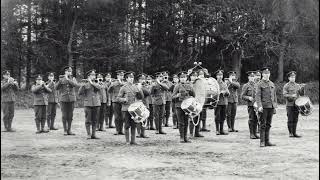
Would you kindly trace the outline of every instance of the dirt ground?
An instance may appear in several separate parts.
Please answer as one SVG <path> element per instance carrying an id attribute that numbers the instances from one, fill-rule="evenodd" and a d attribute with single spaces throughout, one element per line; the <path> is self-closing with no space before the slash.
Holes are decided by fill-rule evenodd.
<path id="1" fill-rule="evenodd" d="M 300 118 L 298 125 L 298 132 L 303 138 L 288 138 L 285 107 L 281 105 L 273 119 L 271 134 L 271 141 L 278 146 L 263 148 L 259 148 L 259 140 L 250 140 L 249 137 L 246 106 L 239 106 L 236 119 L 236 128 L 240 131 L 226 136 L 216 136 L 213 121 L 213 110 L 208 111 L 208 120 L 210 132 L 203 132 L 204 138 L 191 139 L 192 143 L 183 144 L 179 142 L 178 130 L 168 127 L 163 128 L 167 135 L 156 135 L 154 131 L 145 131 L 149 139 L 137 139 L 138 146 L 125 145 L 125 136 L 114 136 L 115 129 L 109 129 L 105 132 L 98 132 L 99 140 L 87 140 L 84 124 L 84 109 L 75 109 L 73 129 L 77 136 L 63 136 L 60 108 L 58 111 L 56 124 L 59 130 L 44 134 L 35 134 L 34 110 L 16 110 L 13 126 L 18 131 L 14 133 L 1 132 L 1 179 L 30 179 L 34 180 L 41 179 L 92 179 L 96 180 L 107 179 L 219 179 L 319 179 L 319 106 L 317 105 L 313 114 L 306 118 Z"/>

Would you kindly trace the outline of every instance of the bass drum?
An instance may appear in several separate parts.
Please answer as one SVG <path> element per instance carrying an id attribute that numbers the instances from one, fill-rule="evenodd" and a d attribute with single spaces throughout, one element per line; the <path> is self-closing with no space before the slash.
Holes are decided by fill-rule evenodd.
<path id="1" fill-rule="evenodd" d="M 193 86 L 195 93 L 195 97 L 199 103 L 203 105 L 203 108 L 207 108 L 212 109 L 217 106 L 218 100 L 219 102 L 219 97 L 220 91 L 218 82 L 214 78 L 210 77 L 211 78 L 199 78 L 194 81 Z"/>
<path id="2" fill-rule="evenodd" d="M 195 98 L 191 97 L 188 98 L 182 101 L 181 105 L 181 109 L 188 115 L 193 118 L 194 117 L 198 116 L 201 113 L 202 109 L 202 104 L 199 103 Z"/>

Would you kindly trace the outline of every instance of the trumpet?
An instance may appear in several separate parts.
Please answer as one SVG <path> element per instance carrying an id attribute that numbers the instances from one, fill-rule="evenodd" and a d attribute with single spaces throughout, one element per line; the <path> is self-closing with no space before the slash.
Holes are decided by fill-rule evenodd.
<path id="1" fill-rule="evenodd" d="M 11 77 L 8 78 L 8 83 L 12 83 L 17 82 L 17 80 Z"/>

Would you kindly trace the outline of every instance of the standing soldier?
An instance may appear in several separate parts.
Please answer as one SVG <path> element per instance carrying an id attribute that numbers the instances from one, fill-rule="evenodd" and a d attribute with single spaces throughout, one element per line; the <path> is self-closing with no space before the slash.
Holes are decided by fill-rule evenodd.
<path id="1" fill-rule="evenodd" d="M 155 130 L 154 125 L 154 121 L 153 104 L 153 100 L 150 94 L 147 98 L 149 103 L 148 107 L 150 112 L 149 118 L 148 119 L 147 126 L 149 130 Z M 147 87 L 149 92 L 151 92 L 151 89 L 154 83 L 152 75 L 148 75 L 147 78 Z"/>
<path id="2" fill-rule="evenodd" d="M 54 87 L 55 87 L 56 82 L 55 81 L 54 72 L 49 72 L 48 77 L 47 85 L 50 90 L 52 91 L 48 96 L 47 116 L 47 123 L 48 129 L 53 130 L 58 130 L 58 129 L 54 127 L 54 125 L 56 114 L 57 107 L 58 101 L 58 94 Z"/>
<path id="3" fill-rule="evenodd" d="M 286 99 L 286 107 L 288 120 L 287 123 L 289 133 L 289 137 L 294 137 L 298 138 L 302 137 L 298 135 L 297 136 L 296 131 L 298 121 L 299 113 L 297 106 L 295 106 L 295 101 L 299 96 L 303 96 L 304 94 L 304 86 L 303 84 L 301 85 L 295 82 L 296 78 L 296 73 L 295 71 L 291 71 L 287 74 L 289 81 L 289 82 L 284 85 L 283 90 L 283 94 Z"/>
<path id="4" fill-rule="evenodd" d="M 228 104 L 228 100 L 229 92 L 228 88 L 226 84 L 223 80 L 223 70 L 218 70 L 214 73 L 216 74 L 217 81 L 219 84 L 220 91 L 219 100 L 217 106 L 215 110 L 215 119 L 216 131 L 216 135 L 227 135 L 227 133 L 225 133 L 223 129 L 224 123 L 226 116 L 226 109 Z"/>
<path id="5" fill-rule="evenodd" d="M 86 121 L 85 119 L 85 125 L 87 133 L 87 139 L 99 139 L 96 135 L 96 127 L 98 120 L 99 116 L 99 112 L 101 104 L 100 94 L 101 88 L 101 87 L 98 82 L 93 82 L 96 78 L 96 74 L 94 69 L 87 72 L 87 78 L 79 89 L 78 91 L 78 95 L 84 98 L 84 108 Z M 92 132 L 91 134 L 91 130 L 92 128 Z"/>
<path id="6" fill-rule="evenodd" d="M 14 115 L 14 104 L 16 100 L 16 94 L 15 94 L 18 90 L 18 85 L 17 81 L 10 77 L 10 73 L 8 70 L 4 70 L 2 74 L 3 75 L 3 79 L 1 82 L 1 102 L 2 110 L 4 115 L 3 118 L 3 122 L 5 127 L 5 131 L 10 132 L 15 132 L 14 128 L 13 130 L 12 127 L 12 122 Z"/>
<path id="7" fill-rule="evenodd" d="M 38 75 L 36 78 L 36 84 L 32 86 L 31 90 L 33 94 L 34 100 L 33 106 L 34 104 L 35 119 L 37 131 L 36 132 L 37 134 L 42 133 L 46 133 L 50 131 L 43 129 L 45 128 L 46 116 L 46 108 L 48 104 L 48 94 L 52 92 L 52 91 L 44 82 L 41 75 Z M 41 125 L 41 130 L 40 128 Z"/>
<path id="8" fill-rule="evenodd" d="M 257 86 L 261 79 L 261 75 L 260 70 L 256 70 L 255 77 L 254 82 L 255 80 L 255 93 L 257 90 Z M 260 133 L 260 117 L 262 116 L 262 112 L 259 112 L 258 110 L 257 115 L 258 122 L 257 125 L 257 132 L 255 133 Z M 256 106 L 255 108 L 257 108 Z"/>
<path id="9" fill-rule="evenodd" d="M 163 82 L 165 84 L 168 86 L 169 90 L 165 91 L 165 97 L 166 101 L 165 108 L 165 121 L 163 122 L 166 128 L 167 127 L 169 126 L 168 123 L 170 115 L 171 106 L 172 102 L 172 94 L 170 90 L 171 89 L 173 85 L 172 82 L 169 81 L 169 73 L 166 71 L 164 71 L 163 74 L 164 79 Z"/>
<path id="10" fill-rule="evenodd" d="M 61 108 L 62 115 L 62 119 L 64 131 L 64 135 L 76 135 L 71 131 L 71 127 L 73 119 L 74 104 L 76 100 L 75 87 L 79 87 L 78 83 L 76 81 L 75 77 L 72 77 L 72 69 L 69 65 L 64 68 L 64 77 L 60 78 L 58 82 L 57 83 L 56 82 L 55 89 L 59 91 L 59 97 Z"/>
<path id="11" fill-rule="evenodd" d="M 181 108 L 181 104 L 183 100 L 187 99 L 188 97 L 193 96 L 194 98 L 195 94 L 194 91 L 190 83 L 187 83 L 187 73 L 185 72 L 181 72 L 179 73 L 180 79 L 180 83 L 176 85 L 175 86 L 173 92 L 172 97 L 175 101 L 175 104 L 177 116 L 179 124 L 180 142 L 183 143 L 189 143 L 192 141 L 189 141 L 187 137 L 188 125 L 189 118 L 186 114 Z"/>
<path id="12" fill-rule="evenodd" d="M 256 99 L 258 107 L 258 111 L 262 112 L 262 115 L 260 119 L 261 123 L 260 132 L 260 147 L 271 146 L 275 146 L 275 144 L 270 143 L 269 139 L 269 135 L 272 121 L 273 114 L 277 113 L 276 112 L 277 105 L 276 88 L 273 82 L 269 80 L 270 74 L 269 68 L 265 66 L 262 70 L 262 79 L 258 84 L 257 86 Z"/>
<path id="13" fill-rule="evenodd" d="M 146 79 L 146 74 L 143 73 L 138 75 L 138 79 L 137 88 L 143 92 L 144 98 L 142 100 L 144 104 L 148 109 L 149 105 L 149 99 L 150 91 L 145 81 Z M 136 137 L 143 138 L 148 138 L 145 134 L 145 127 L 142 126 L 142 123 L 138 123 L 137 125 L 137 129 L 139 136 Z"/>
<path id="14" fill-rule="evenodd" d="M 228 71 L 229 77 L 228 84 L 227 84 L 230 94 L 228 97 L 227 116 L 228 131 L 231 132 L 238 132 L 238 130 L 235 130 L 234 127 L 235 119 L 237 108 L 238 99 L 238 95 L 237 91 L 240 87 L 240 83 L 236 81 L 236 72 L 232 71 L 230 71 L 229 73 Z"/>
<path id="15" fill-rule="evenodd" d="M 117 70 L 119 71 L 116 71 L 117 75 L 117 79 L 113 82 L 111 84 L 108 90 L 108 92 L 111 98 L 110 98 L 112 106 L 112 111 L 114 114 L 116 130 L 116 133 L 113 135 L 124 135 L 123 130 L 123 118 L 121 112 L 121 103 L 119 102 L 117 97 L 119 93 L 120 89 L 124 84 L 123 80 L 125 71 L 121 70 Z"/>
<path id="16" fill-rule="evenodd" d="M 174 126 L 173 129 L 178 129 L 178 122 L 176 108 L 175 104 L 177 100 L 178 99 L 172 99 L 172 113 L 173 125 Z M 173 92 L 174 87 L 178 85 L 179 81 L 179 78 L 177 74 L 173 74 L 172 76 L 173 80 L 173 85 L 170 90 L 171 91 Z M 172 94 L 171 93 L 171 98 L 172 98 Z"/>
<path id="17" fill-rule="evenodd" d="M 205 132 L 209 132 L 211 131 L 207 129 L 206 126 L 207 113 L 207 109 L 205 108 L 203 108 L 200 114 L 200 119 L 202 123 L 202 128 L 199 130 Z M 208 77 L 209 73 L 208 75 L 207 69 L 199 69 L 198 74 L 198 78 L 203 78 Z"/>
<path id="18" fill-rule="evenodd" d="M 162 123 L 164 118 L 165 106 L 165 91 L 169 90 L 169 89 L 166 84 L 162 83 L 163 79 L 163 76 L 161 72 L 157 72 L 159 73 L 156 73 L 156 81 L 154 85 L 152 86 L 151 90 L 151 94 L 153 101 L 153 109 L 156 127 L 157 132 L 155 133 L 158 134 L 167 134 L 162 131 Z"/>
<path id="19" fill-rule="evenodd" d="M 129 128 L 131 131 L 131 140 L 130 144 L 133 145 L 138 145 L 135 141 L 136 124 L 128 111 L 128 107 L 133 103 L 138 100 L 142 100 L 144 98 L 143 93 L 134 83 L 133 85 L 134 77 L 134 73 L 132 72 L 128 72 L 125 74 L 126 84 L 122 86 L 117 97 L 118 97 L 118 102 L 122 102 L 122 107 L 121 109 L 125 123 L 125 133 L 126 143 L 129 144 L 129 137 L 130 139 Z"/>
<path id="20" fill-rule="evenodd" d="M 247 102 L 249 118 L 248 124 L 249 126 L 250 135 L 250 139 L 259 139 L 259 137 L 256 133 L 257 129 L 257 125 L 258 121 L 256 113 L 253 105 L 255 101 L 255 97 L 256 89 L 254 80 L 255 76 L 255 72 L 253 71 L 249 71 L 247 72 L 248 76 L 248 83 L 244 84 L 243 88 L 242 89 L 241 98 Z"/>
<path id="21" fill-rule="evenodd" d="M 104 80 L 103 75 L 102 73 L 98 73 L 97 76 L 97 82 L 101 89 L 100 89 L 99 93 L 101 105 L 99 109 L 99 114 L 97 124 L 97 130 L 100 131 L 105 131 L 103 126 L 104 124 L 105 117 L 106 111 L 107 98 L 107 94 L 106 92 L 107 88 L 108 88 L 106 83 L 102 81 Z"/>
<path id="22" fill-rule="evenodd" d="M 111 100 L 111 96 L 109 92 L 108 91 L 109 87 L 110 88 L 112 82 L 111 73 L 109 72 L 108 71 L 105 75 L 105 84 L 107 87 L 106 92 L 107 96 L 107 100 L 105 117 L 106 128 L 108 126 L 110 128 L 114 128 L 116 127 L 112 125 L 113 114 Z"/>

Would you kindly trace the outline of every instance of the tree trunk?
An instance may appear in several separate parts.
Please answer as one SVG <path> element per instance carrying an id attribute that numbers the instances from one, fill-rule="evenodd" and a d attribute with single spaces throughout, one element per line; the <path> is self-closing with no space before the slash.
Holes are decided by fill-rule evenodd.
<path id="1" fill-rule="evenodd" d="M 277 78 L 277 82 L 283 82 L 284 68 L 284 60 L 287 43 L 287 40 L 285 39 L 283 39 L 281 43 L 280 52 L 278 63 L 278 69 Z"/>
<path id="2" fill-rule="evenodd" d="M 27 33 L 27 53 L 26 72 L 26 88 L 27 90 L 30 89 L 30 85 L 31 71 L 31 55 L 32 51 L 31 38 L 31 6 L 31 0 L 28 0 L 28 7 L 27 12 L 28 16 Z"/>
<path id="3" fill-rule="evenodd" d="M 239 80 L 241 77 L 241 50 L 236 50 L 232 55 L 232 70 L 236 72 Z"/>
<path id="4" fill-rule="evenodd" d="M 77 13 L 75 13 L 75 16 L 71 27 L 69 39 L 67 46 L 68 56 L 68 65 L 71 66 L 73 65 L 73 60 L 72 47 L 73 37 L 75 29 L 75 26 L 77 18 Z"/>

